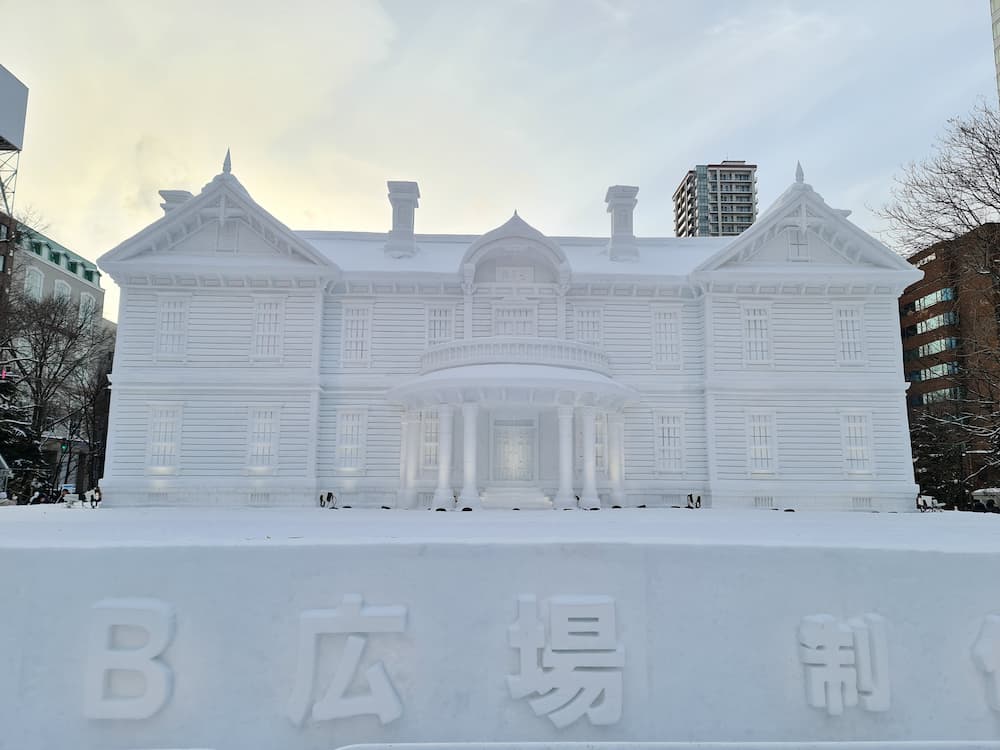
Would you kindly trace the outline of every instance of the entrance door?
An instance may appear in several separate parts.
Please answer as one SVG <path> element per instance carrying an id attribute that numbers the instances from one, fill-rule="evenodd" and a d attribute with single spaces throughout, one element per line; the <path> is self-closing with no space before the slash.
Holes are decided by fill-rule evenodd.
<path id="1" fill-rule="evenodd" d="M 536 479 L 537 431 L 536 421 L 532 418 L 508 419 L 495 419 L 493 423 L 493 446 L 492 477 L 495 482 L 532 482 Z"/>

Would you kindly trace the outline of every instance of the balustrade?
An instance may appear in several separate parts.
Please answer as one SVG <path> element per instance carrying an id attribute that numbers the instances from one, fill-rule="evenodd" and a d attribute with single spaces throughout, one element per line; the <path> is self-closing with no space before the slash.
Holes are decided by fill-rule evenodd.
<path id="1" fill-rule="evenodd" d="M 607 356 L 597 348 L 583 343 L 562 339 L 503 337 L 485 337 L 459 340 L 431 347 L 422 355 L 421 374 L 459 366 L 489 364 L 535 364 L 585 369 L 608 375 L 610 371 Z"/>

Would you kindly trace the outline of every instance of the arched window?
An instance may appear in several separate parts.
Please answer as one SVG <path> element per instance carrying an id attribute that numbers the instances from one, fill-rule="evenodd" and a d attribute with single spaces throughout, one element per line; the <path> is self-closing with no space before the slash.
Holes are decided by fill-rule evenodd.
<path id="1" fill-rule="evenodd" d="M 42 296 L 43 278 L 42 272 L 35 268 L 28 268 L 25 277 L 25 293 L 28 297 L 36 300 L 40 300 Z"/>
<path id="2" fill-rule="evenodd" d="M 93 295 L 85 292 L 82 292 L 80 296 L 79 309 L 79 318 L 81 321 L 92 320 L 95 315 L 96 309 L 96 301 Z"/>
<path id="3" fill-rule="evenodd" d="M 72 295 L 71 287 L 67 282 L 60 280 L 56 280 L 54 286 L 54 297 L 58 300 L 69 300 Z"/>

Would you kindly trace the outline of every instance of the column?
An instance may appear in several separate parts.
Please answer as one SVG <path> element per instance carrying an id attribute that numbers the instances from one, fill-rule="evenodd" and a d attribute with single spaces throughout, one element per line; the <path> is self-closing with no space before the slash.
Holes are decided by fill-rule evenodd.
<path id="1" fill-rule="evenodd" d="M 557 495 L 554 502 L 555 509 L 568 509 L 576 506 L 572 485 L 573 479 L 573 406 L 559 406 L 558 411 L 559 484 Z"/>
<path id="2" fill-rule="evenodd" d="M 461 509 L 477 509 L 481 507 L 478 489 L 477 472 L 477 443 L 478 433 L 477 420 L 479 407 L 478 403 L 463 403 L 462 407 L 463 419 L 463 485 L 459 501 Z"/>
<path id="3" fill-rule="evenodd" d="M 439 426 L 438 475 L 437 487 L 433 499 L 433 508 L 437 510 L 452 509 L 454 500 L 453 493 L 450 485 L 453 435 L 453 423 L 454 407 L 450 405 L 441 405 L 438 410 Z"/>
<path id="4" fill-rule="evenodd" d="M 597 494 L 596 481 L 596 428 L 595 411 L 593 407 L 583 407 L 580 411 L 582 422 L 582 430 L 584 459 L 583 472 L 583 486 L 580 501 L 580 507 L 587 510 L 600 509 L 600 500 Z"/>
<path id="5" fill-rule="evenodd" d="M 612 504 L 620 507 L 624 506 L 625 501 L 624 484 L 624 453 L 623 449 L 624 435 L 624 414 L 617 412 L 611 412 L 607 414 L 608 428 L 608 439 L 607 454 L 609 478 L 611 486 Z"/>
<path id="6" fill-rule="evenodd" d="M 420 433 L 421 423 L 419 412 L 407 410 L 402 416 L 402 439 L 403 445 L 402 456 L 401 485 L 398 506 L 407 509 L 415 507 L 417 498 L 416 482 L 419 463 L 421 437 Z"/>

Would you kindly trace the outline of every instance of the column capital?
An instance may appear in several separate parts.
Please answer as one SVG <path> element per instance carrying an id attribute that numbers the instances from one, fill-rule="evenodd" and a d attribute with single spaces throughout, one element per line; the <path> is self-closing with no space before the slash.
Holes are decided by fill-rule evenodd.
<path id="1" fill-rule="evenodd" d="M 574 414 L 575 407 L 567 405 L 562 405 L 558 407 L 557 412 L 559 418 L 562 419 L 572 418 Z"/>
<path id="2" fill-rule="evenodd" d="M 455 406 L 452 404 L 441 404 L 437 407 L 439 416 L 447 417 L 449 416 L 453 416 L 455 411 Z"/>
<path id="3" fill-rule="evenodd" d="M 597 411 L 596 407 L 587 405 L 589 406 L 582 406 L 578 407 L 581 415 L 586 417 L 595 416 Z"/>

